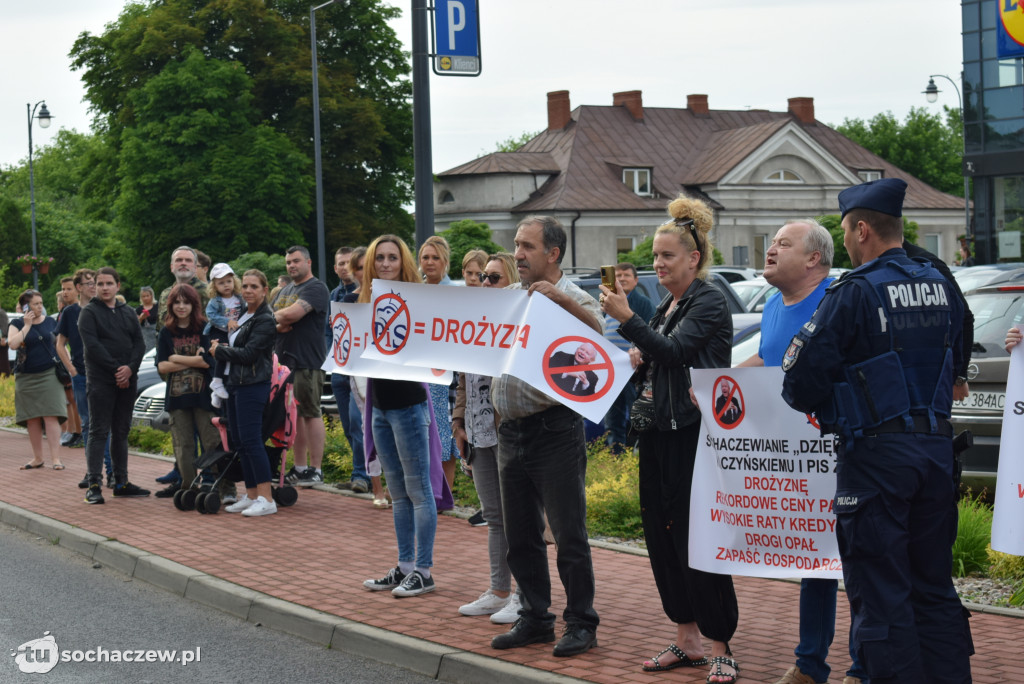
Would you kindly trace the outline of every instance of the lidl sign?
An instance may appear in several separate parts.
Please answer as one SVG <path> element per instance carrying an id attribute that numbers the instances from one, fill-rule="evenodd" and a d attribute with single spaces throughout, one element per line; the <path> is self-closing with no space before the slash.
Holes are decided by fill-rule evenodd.
<path id="1" fill-rule="evenodd" d="M 997 25 L 997 51 L 999 59 L 1020 57 L 1024 56 L 1024 7 L 1023 0 L 998 0 L 996 7 L 999 14 Z"/>

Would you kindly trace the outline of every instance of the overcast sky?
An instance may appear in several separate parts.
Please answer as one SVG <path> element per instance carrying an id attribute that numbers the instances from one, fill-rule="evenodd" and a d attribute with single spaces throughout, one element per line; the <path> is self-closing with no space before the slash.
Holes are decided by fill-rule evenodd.
<path id="1" fill-rule="evenodd" d="M 433 168 L 438 173 L 492 150 L 497 141 L 546 127 L 546 92 L 569 89 L 571 105 L 611 105 L 613 92 L 642 89 L 644 106 L 685 107 L 687 94 L 707 93 L 711 109 L 765 109 L 785 111 L 788 97 L 814 97 L 817 119 L 836 125 L 848 117 L 868 118 L 889 109 L 902 119 L 912 106 L 927 106 L 922 94 L 930 74 L 946 74 L 958 82 L 961 69 L 960 4 L 950 1 L 923 3 L 917 0 L 859 0 L 855 3 L 814 0 L 645 0 L 633 3 L 607 0 L 480 0 L 483 66 L 480 78 L 431 77 Z M 71 72 L 68 54 L 80 31 L 98 33 L 119 14 L 126 0 L 1 0 L 0 31 L 0 166 L 15 164 L 28 156 L 26 103 L 45 99 L 55 118 L 50 130 L 32 129 L 36 147 L 47 144 L 58 127 L 89 131 L 90 121 L 79 72 Z M 411 0 L 396 3 L 404 15 L 392 25 L 409 50 Z M 947 80 L 935 80 L 943 92 L 937 105 L 958 106 L 957 96 Z"/>

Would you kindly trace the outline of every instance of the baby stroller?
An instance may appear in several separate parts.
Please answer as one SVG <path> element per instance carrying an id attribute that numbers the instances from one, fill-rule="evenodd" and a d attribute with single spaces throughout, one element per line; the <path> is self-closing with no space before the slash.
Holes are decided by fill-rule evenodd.
<path id="1" fill-rule="evenodd" d="M 273 369 L 269 399 L 263 413 L 263 440 L 267 451 L 272 480 L 277 480 L 277 486 L 272 486 L 272 496 L 278 506 L 287 507 L 294 505 L 298 497 L 298 490 L 284 482 L 284 463 L 287 450 L 294 440 L 296 419 L 296 403 L 293 393 L 293 379 L 288 368 L 280 364 L 275 353 L 273 360 Z M 175 507 L 182 511 L 196 510 L 201 514 L 216 514 L 220 508 L 219 484 L 225 479 L 236 483 L 244 479 L 239 454 L 230 449 L 227 418 L 215 417 L 211 421 L 219 429 L 223 449 L 215 449 L 198 457 L 195 462 L 198 473 L 190 488 L 183 488 L 176 492 L 173 500 Z"/>

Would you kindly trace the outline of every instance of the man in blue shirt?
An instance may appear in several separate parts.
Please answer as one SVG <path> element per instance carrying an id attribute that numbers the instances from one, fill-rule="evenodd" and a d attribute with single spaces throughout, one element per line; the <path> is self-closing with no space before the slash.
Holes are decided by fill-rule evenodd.
<path id="1" fill-rule="evenodd" d="M 812 219 L 790 221 L 778 230 L 766 255 L 764 275 L 768 282 L 780 290 L 766 302 L 761 323 L 761 339 L 758 353 L 743 361 L 739 366 L 781 366 L 785 352 L 793 337 L 812 316 L 833 279 L 828 277 L 834 254 L 833 239 L 828 230 Z M 828 681 L 830 670 L 826 660 L 834 636 L 838 580 L 806 578 L 801 581 L 799 643 L 795 649 L 796 663 L 776 684 L 815 684 Z M 842 684 L 857 684 L 863 676 L 854 653 L 853 663 Z"/>

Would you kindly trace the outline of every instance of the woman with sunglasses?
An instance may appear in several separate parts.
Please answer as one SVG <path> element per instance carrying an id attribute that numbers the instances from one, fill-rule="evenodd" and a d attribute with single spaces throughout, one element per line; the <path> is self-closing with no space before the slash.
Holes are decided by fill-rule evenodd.
<path id="1" fill-rule="evenodd" d="M 700 410 L 691 402 L 688 368 L 728 368 L 731 364 L 732 321 L 725 296 L 706 280 L 712 259 L 712 246 L 708 237 L 713 225 L 713 211 L 700 200 L 681 197 L 669 203 L 668 212 L 673 219 L 656 230 L 653 245 L 653 265 L 660 282 L 669 292 L 648 324 L 630 309 L 625 293 L 614 293 L 602 284 L 600 299 L 603 311 L 621 323 L 618 331 L 635 345 L 630 349 L 641 402 L 653 403 L 654 424 L 639 434 L 639 489 L 642 520 L 652 568 L 665 613 L 677 628 L 676 641 L 655 657 L 643 663 L 643 671 L 661 671 L 684 667 L 702 667 L 710 661 L 703 654 L 702 634 L 712 640 L 711 670 L 706 680 L 710 684 L 736 682 L 739 668 L 728 646 L 738 623 L 738 605 L 731 577 L 690 569 L 688 558 L 690 490 L 700 428 Z"/>

